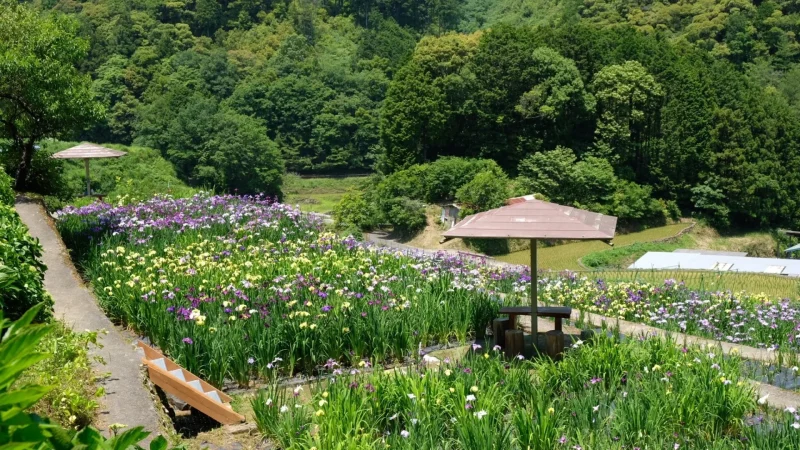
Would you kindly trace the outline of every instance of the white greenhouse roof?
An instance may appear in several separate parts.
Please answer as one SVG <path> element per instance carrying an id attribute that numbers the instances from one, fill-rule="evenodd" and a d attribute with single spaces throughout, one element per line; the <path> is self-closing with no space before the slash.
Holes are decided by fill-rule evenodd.
<path id="1" fill-rule="evenodd" d="M 677 269 L 761 273 L 777 274 L 791 276 L 800 277 L 800 260 L 791 259 L 769 258 L 693 253 L 674 252 L 648 252 L 628 267 L 631 269 Z"/>

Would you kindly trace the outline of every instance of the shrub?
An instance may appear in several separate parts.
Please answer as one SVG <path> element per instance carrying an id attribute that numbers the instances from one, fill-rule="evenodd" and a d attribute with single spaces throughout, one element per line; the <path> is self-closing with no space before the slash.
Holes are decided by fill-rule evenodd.
<path id="1" fill-rule="evenodd" d="M 652 187 L 640 185 L 626 180 L 618 180 L 615 192 L 611 198 L 610 213 L 618 217 L 622 223 L 628 223 L 635 222 L 640 224 L 644 223 L 655 224 L 662 224 L 666 222 L 664 210 L 660 202 L 652 197 Z"/>
<path id="2" fill-rule="evenodd" d="M 471 214 L 503 206 L 510 195 L 508 178 L 504 173 L 490 170 L 477 174 L 473 179 L 458 190 L 456 197 L 462 208 L 460 213 L 460 217 L 465 217 Z"/>
<path id="3" fill-rule="evenodd" d="M 659 199 L 663 212 L 665 217 L 673 221 L 678 221 L 681 216 L 681 212 L 679 207 L 677 203 L 673 200 L 665 200 Z"/>
<path id="4" fill-rule="evenodd" d="M 6 318 L 15 319 L 21 317 L 23 313 L 38 303 L 45 303 L 45 307 L 41 309 L 37 320 L 41 321 L 45 320 L 51 316 L 52 300 L 49 294 L 45 292 L 43 284 L 45 266 L 41 261 L 42 249 L 38 241 L 30 236 L 27 229 L 11 206 L 0 205 L 0 288 L 0 306 Z"/>
<path id="5" fill-rule="evenodd" d="M 92 359 L 89 355 L 89 347 L 97 345 L 97 332 L 74 333 L 61 322 L 53 322 L 52 327 L 53 331 L 45 336 L 38 344 L 37 350 L 53 356 L 34 365 L 21 377 L 20 384 L 32 384 L 50 386 L 51 390 L 35 404 L 31 408 L 31 412 L 51 419 L 66 428 L 81 429 L 90 425 L 99 406 L 95 398 L 103 393 L 102 388 L 95 389 L 94 375 L 91 365 Z"/>
<path id="6" fill-rule="evenodd" d="M 82 185 L 80 181 L 66 177 L 65 160 L 51 159 L 51 152 L 45 149 L 41 149 L 34 152 L 29 174 L 24 184 L 24 189 L 31 192 L 58 197 L 63 200 L 67 200 L 80 193 Z M 16 173 L 20 161 L 13 152 L 5 152 L 0 163 L 4 167 L 7 173 L 12 174 Z"/>
<path id="7" fill-rule="evenodd" d="M 387 219 L 397 233 L 404 236 L 408 236 L 412 235 L 425 227 L 426 219 L 424 205 L 418 201 L 403 197 L 396 197 L 387 202 L 388 209 L 386 212 Z"/>
<path id="8" fill-rule="evenodd" d="M 476 159 L 452 157 L 444 157 L 430 163 L 429 162 L 425 180 L 420 180 L 425 190 L 425 200 L 432 203 L 455 199 L 457 191 L 465 184 L 472 180 L 476 174 L 485 171 L 490 171 L 498 173 L 502 171 L 495 161 L 486 159 Z"/>
<path id="9" fill-rule="evenodd" d="M 10 176 L 6 174 L 2 167 L 0 167 L 0 205 L 13 206 L 15 201 L 15 196 L 12 188 L 13 180 Z"/>
<path id="10" fill-rule="evenodd" d="M 671 252 L 680 248 L 690 247 L 692 243 L 692 239 L 685 235 L 676 239 L 665 242 L 639 242 L 629 245 L 590 253 L 582 258 L 581 262 L 588 267 L 593 268 L 618 268 L 625 269 L 633 262 L 648 252 Z"/>
<path id="11" fill-rule="evenodd" d="M 377 225 L 374 212 L 365 199 L 363 193 L 349 193 L 344 195 L 338 204 L 334 208 L 332 214 L 338 228 L 342 228 L 354 226 L 363 231 L 368 230 Z"/>
<path id="12" fill-rule="evenodd" d="M 423 200 L 425 197 L 425 189 L 427 177 L 428 165 L 414 165 L 407 169 L 396 172 L 389 175 L 380 180 L 375 188 L 375 195 L 377 199 L 389 200 L 399 197 L 404 197 L 417 200 Z"/>

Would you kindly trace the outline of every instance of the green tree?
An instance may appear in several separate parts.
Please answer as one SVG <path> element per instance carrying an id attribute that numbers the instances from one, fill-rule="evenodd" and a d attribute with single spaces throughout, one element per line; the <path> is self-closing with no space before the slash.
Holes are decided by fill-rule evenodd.
<path id="1" fill-rule="evenodd" d="M 544 195 L 550 200 L 557 203 L 568 204 L 576 200 L 574 191 L 575 175 L 575 166 L 577 158 L 571 149 L 560 147 L 550 151 L 536 153 L 521 161 L 518 168 L 519 177 L 518 182 L 526 195 L 537 193 Z"/>
<path id="2" fill-rule="evenodd" d="M 653 141 L 659 129 L 658 121 L 661 102 L 664 94 L 662 88 L 641 64 L 635 61 L 627 61 L 622 64 L 605 67 L 595 75 L 592 86 L 598 105 L 595 151 L 597 155 L 614 161 L 616 166 L 622 168 L 633 168 L 635 174 L 641 171 L 644 165 L 645 147 Z"/>
<path id="3" fill-rule="evenodd" d="M 555 132 L 569 131 L 569 124 L 574 123 L 574 119 L 594 109 L 594 98 L 585 91 L 583 82 L 575 63 L 571 60 L 562 56 L 554 50 L 547 47 L 540 47 L 533 51 L 532 64 L 530 71 L 530 76 L 535 85 L 521 96 L 517 109 L 525 118 L 536 118 L 546 122 L 549 127 Z"/>
<path id="4" fill-rule="evenodd" d="M 488 170 L 479 173 L 470 181 L 461 187 L 456 194 L 456 200 L 461 206 L 460 216 L 464 217 L 475 213 L 503 206 L 510 195 L 509 180 L 503 171 Z"/>
<path id="5" fill-rule="evenodd" d="M 79 73 L 76 66 L 87 54 L 87 42 L 76 37 L 76 23 L 65 16 L 54 14 L 42 15 L 28 6 L 9 0 L 1 0 L 0 5 L 0 121 L 2 125 L 0 137 L 10 139 L 13 152 L 19 153 L 20 161 L 16 175 L 16 188 L 21 189 L 25 188 L 33 157 L 35 143 L 42 138 L 58 136 L 79 129 L 100 117 L 101 111 L 92 94 L 90 77 Z"/>
<path id="6" fill-rule="evenodd" d="M 410 62 L 400 70 L 388 89 L 381 116 L 381 137 L 385 151 L 378 167 L 386 173 L 401 169 L 445 155 L 465 156 L 464 146 L 468 146 L 471 133 L 469 120 L 472 110 L 471 92 L 474 78 L 469 66 L 478 44 L 478 35 L 449 34 L 439 37 L 426 37 L 419 42 Z"/>

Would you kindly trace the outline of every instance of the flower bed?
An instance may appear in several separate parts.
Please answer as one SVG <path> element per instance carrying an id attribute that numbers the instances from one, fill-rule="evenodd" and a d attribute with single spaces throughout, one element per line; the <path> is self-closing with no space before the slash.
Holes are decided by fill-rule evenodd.
<path id="1" fill-rule="evenodd" d="M 191 371 L 197 372 L 219 386 L 226 378 L 245 384 L 254 377 L 275 377 L 275 358 L 284 359 L 279 374 L 312 373 L 329 360 L 355 367 L 363 361 L 400 361 L 416 355 L 421 346 L 456 341 L 464 342 L 481 334 L 497 312 L 501 292 L 507 304 L 527 303 L 529 272 L 486 266 L 443 256 L 434 258 L 391 251 L 323 232 L 319 223 L 292 208 L 261 197 L 245 197 L 200 195 L 187 199 L 156 198 L 140 204 L 118 207 L 100 204 L 62 210 L 58 227 L 93 282 L 99 301 L 111 317 L 133 326 Z M 661 286 L 639 283 L 607 283 L 566 274 L 541 281 L 540 298 L 544 301 L 673 330 L 767 348 L 796 352 L 800 321 L 797 305 L 787 300 L 771 301 L 764 295 L 697 292 L 669 279 Z"/>
<path id="2" fill-rule="evenodd" d="M 793 410 L 772 413 L 758 405 L 752 387 L 741 375 L 741 361 L 734 357 L 723 358 L 719 349 L 682 348 L 657 338 L 622 342 L 600 335 L 590 343 L 568 353 L 558 365 L 549 360 L 506 362 L 497 351 L 471 355 L 456 365 L 448 362 L 437 369 L 401 372 L 359 374 L 343 375 L 308 386 L 310 398 L 298 388 L 285 390 L 275 387 L 263 391 L 251 401 L 260 431 L 284 448 L 311 449 L 343 448 L 456 449 L 667 449 L 690 448 L 738 449 L 800 448 L 800 416 Z"/>
<path id="3" fill-rule="evenodd" d="M 188 369 L 219 385 L 227 378 L 245 384 L 254 376 L 275 376 L 274 359 L 283 358 L 282 374 L 311 373 L 328 360 L 355 366 L 363 360 L 388 361 L 405 359 L 429 344 L 466 340 L 483 332 L 499 307 L 491 292 L 520 290 L 527 277 L 517 272 L 467 265 L 458 259 L 416 257 L 373 247 L 321 231 L 319 224 L 290 207 L 263 198 L 201 195 L 188 199 L 157 198 L 141 204 L 121 207 L 102 205 L 66 209 L 59 214 L 59 227 L 70 243 L 96 242 L 84 248 L 82 265 L 91 278 L 100 303 L 111 317 L 133 326 Z"/>
<path id="4" fill-rule="evenodd" d="M 661 285 L 628 282 L 606 283 L 602 280 L 578 278 L 568 273 L 561 277 L 542 281 L 541 297 L 544 301 L 575 307 L 587 312 L 625 320 L 644 323 L 660 328 L 768 349 L 795 352 L 800 348 L 800 305 L 787 299 L 773 300 L 762 294 L 722 292 L 702 292 L 689 289 L 675 280 L 667 280 Z"/>

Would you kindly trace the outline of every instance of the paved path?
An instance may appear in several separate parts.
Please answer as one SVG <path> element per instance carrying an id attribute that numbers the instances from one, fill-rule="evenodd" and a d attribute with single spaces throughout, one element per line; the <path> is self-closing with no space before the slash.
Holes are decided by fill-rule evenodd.
<path id="1" fill-rule="evenodd" d="M 15 207 L 22 220 L 28 227 L 32 236 L 38 238 L 44 249 L 43 259 L 47 267 L 44 283 L 46 289 L 54 298 L 55 316 L 77 331 L 92 330 L 107 330 L 109 334 L 101 334 L 97 337 L 103 347 L 94 349 L 90 353 L 102 357 L 106 365 L 97 365 L 96 372 L 111 374 L 102 383 L 107 394 L 100 399 L 100 408 L 96 426 L 105 432 L 110 424 L 121 423 L 130 427 L 141 426 L 155 434 L 160 430 L 160 419 L 150 392 L 144 385 L 140 365 L 141 357 L 133 345 L 114 326 L 98 306 L 93 295 L 83 284 L 70 260 L 59 234 L 55 231 L 43 207 L 37 202 L 18 201 Z"/>

